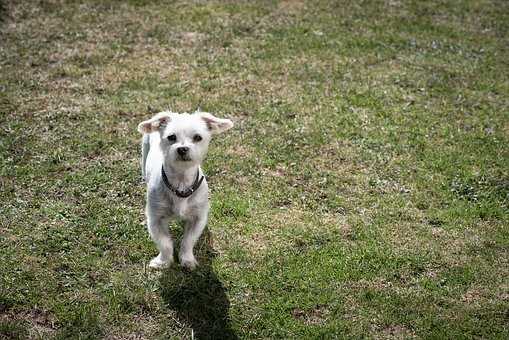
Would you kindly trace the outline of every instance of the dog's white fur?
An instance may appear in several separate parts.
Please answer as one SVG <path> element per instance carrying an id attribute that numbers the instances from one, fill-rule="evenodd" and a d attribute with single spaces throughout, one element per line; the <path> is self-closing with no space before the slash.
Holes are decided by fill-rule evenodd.
<path id="1" fill-rule="evenodd" d="M 215 134 L 221 133 L 233 127 L 233 122 L 228 119 L 215 118 L 212 114 L 204 112 L 197 112 L 193 114 L 164 111 L 157 114 L 150 119 L 139 124 L 138 131 L 144 134 L 142 142 L 142 175 L 147 184 L 146 216 L 149 233 L 159 250 L 159 255 L 151 260 L 149 266 L 155 268 L 165 267 L 172 264 L 174 247 L 167 225 L 171 218 L 179 218 L 185 221 L 185 229 L 179 253 L 180 264 L 192 270 L 198 264 L 193 253 L 194 246 L 206 226 L 209 208 L 208 193 L 208 185 L 205 178 L 197 190 L 190 196 L 186 198 L 181 198 L 177 196 L 166 187 L 162 179 L 161 170 L 162 164 L 171 186 L 179 190 L 184 190 L 192 186 L 195 181 L 197 170 L 202 177 L 203 173 L 200 166 L 206 155 L 211 137 Z M 180 156 L 177 150 L 180 146 L 189 148 L 185 157 Z M 176 141 L 169 141 L 168 136 L 176 135 Z M 201 137 L 201 141 L 197 140 L 197 135 Z"/>

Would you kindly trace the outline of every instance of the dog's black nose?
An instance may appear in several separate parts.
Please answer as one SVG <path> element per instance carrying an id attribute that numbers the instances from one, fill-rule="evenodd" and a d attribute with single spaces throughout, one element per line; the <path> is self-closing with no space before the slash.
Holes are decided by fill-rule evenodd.
<path id="1" fill-rule="evenodd" d="M 180 156 L 185 156 L 188 152 L 189 151 L 189 147 L 179 147 L 178 146 L 177 151 Z"/>

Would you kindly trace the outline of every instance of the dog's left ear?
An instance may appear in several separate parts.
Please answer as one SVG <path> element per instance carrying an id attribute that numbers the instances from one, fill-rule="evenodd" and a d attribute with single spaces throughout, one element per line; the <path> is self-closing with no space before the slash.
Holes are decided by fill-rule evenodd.
<path id="1" fill-rule="evenodd" d="M 209 130 L 212 134 L 218 134 L 224 132 L 228 130 L 234 126 L 233 122 L 229 119 L 226 119 L 218 118 L 209 113 L 205 112 L 200 112 L 196 113 L 196 114 L 200 115 L 201 119 L 205 122 Z"/>
<path id="2" fill-rule="evenodd" d="M 170 116 L 168 112 L 160 112 L 150 119 L 143 122 L 138 125 L 138 131 L 141 133 L 149 133 L 157 131 L 162 127 L 166 125 L 167 125 L 170 120 Z"/>

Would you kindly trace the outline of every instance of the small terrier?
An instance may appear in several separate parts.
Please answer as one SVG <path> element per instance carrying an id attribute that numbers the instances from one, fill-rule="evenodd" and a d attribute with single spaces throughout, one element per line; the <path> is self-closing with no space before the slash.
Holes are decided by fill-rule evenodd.
<path id="1" fill-rule="evenodd" d="M 185 229 L 179 253 L 180 265 L 189 269 L 194 269 L 198 264 L 193 253 L 194 246 L 206 226 L 209 208 L 208 193 L 208 185 L 200 165 L 205 158 L 212 135 L 221 133 L 233 127 L 233 122 L 228 119 L 217 118 L 211 114 L 206 112 L 184 113 L 180 114 L 167 111 L 156 114 L 150 119 L 139 124 L 138 131 L 143 133 L 141 166 L 142 170 L 142 176 L 147 184 L 146 218 L 149 232 L 159 251 L 159 255 L 151 260 L 149 266 L 153 268 L 161 268 L 171 265 L 173 261 L 173 241 L 167 227 L 170 219 L 179 218 L 185 221 Z"/>

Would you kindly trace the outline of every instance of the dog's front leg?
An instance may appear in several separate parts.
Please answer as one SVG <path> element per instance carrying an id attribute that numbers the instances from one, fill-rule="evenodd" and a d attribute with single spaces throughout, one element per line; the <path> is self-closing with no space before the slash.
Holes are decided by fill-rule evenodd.
<path id="1" fill-rule="evenodd" d="M 168 219 L 153 215 L 149 210 L 147 213 L 147 224 L 150 235 L 153 240 L 156 244 L 160 253 L 157 257 L 153 258 L 148 265 L 153 268 L 161 268 L 169 266 L 173 263 L 173 241 L 169 233 L 167 223 Z"/>
<path id="2" fill-rule="evenodd" d="M 194 217 L 187 221 L 186 221 L 184 234 L 181 245 L 179 253 L 179 257 L 181 266 L 185 267 L 191 270 L 195 268 L 198 264 L 193 253 L 193 249 L 195 245 L 202 233 L 206 225 L 207 221 L 207 213 Z"/>

